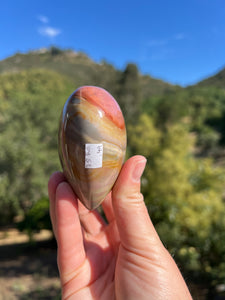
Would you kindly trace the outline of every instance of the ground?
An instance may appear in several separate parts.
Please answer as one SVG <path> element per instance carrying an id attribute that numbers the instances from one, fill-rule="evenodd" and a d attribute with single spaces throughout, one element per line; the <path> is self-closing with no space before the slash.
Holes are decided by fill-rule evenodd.
<path id="1" fill-rule="evenodd" d="M 51 233 L 46 231 L 41 232 L 40 234 L 35 236 L 36 243 L 31 244 L 27 243 L 28 239 L 26 235 L 20 233 L 15 229 L 10 229 L 6 230 L 0 231 L 0 300 L 7 300 L 22 299 L 20 300 L 37 299 L 61 299 L 60 294 L 60 284 L 56 260 L 56 246 L 55 242 L 51 237 Z"/>

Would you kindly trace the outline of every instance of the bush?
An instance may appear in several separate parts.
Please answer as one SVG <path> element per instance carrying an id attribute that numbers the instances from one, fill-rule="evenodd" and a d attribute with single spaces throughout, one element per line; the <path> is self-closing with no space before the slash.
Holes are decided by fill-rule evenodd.
<path id="1" fill-rule="evenodd" d="M 31 241 L 32 239 L 34 232 L 38 232 L 43 229 L 47 229 L 51 230 L 52 229 L 49 212 L 49 201 L 47 197 L 43 197 L 34 204 L 31 208 L 25 215 L 24 220 L 18 223 L 17 226 L 20 231 L 23 231 L 27 233 L 30 238 Z"/>

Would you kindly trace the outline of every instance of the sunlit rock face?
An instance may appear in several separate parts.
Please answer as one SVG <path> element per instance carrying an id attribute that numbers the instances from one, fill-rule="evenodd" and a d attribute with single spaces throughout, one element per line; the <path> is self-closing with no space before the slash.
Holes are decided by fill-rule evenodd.
<path id="1" fill-rule="evenodd" d="M 117 178 L 122 166 L 124 160 L 126 148 L 126 130 L 123 115 L 117 102 L 107 91 L 101 88 L 92 86 L 84 86 L 79 88 L 69 97 L 64 106 L 61 117 L 60 122 L 58 140 L 59 138 L 59 154 L 64 173 L 68 181 L 81 202 L 89 209 L 94 209 L 98 207 L 112 188 Z"/>

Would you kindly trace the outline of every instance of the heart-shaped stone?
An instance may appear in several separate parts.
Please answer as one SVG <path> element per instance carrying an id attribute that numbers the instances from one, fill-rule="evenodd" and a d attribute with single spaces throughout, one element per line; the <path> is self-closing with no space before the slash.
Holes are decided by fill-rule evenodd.
<path id="1" fill-rule="evenodd" d="M 60 120 L 59 133 L 59 155 L 64 173 L 68 181 L 81 202 L 89 209 L 94 209 L 98 207 L 112 188 L 117 178 L 122 166 L 124 160 L 126 149 L 126 130 L 123 115 L 117 102 L 107 91 L 101 88 L 92 86 L 84 86 L 79 88 L 69 97 L 64 106 Z"/>

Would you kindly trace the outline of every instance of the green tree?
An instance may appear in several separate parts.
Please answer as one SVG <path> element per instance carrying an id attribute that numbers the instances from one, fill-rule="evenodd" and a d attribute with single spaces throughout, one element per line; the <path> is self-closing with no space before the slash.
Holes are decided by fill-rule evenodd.
<path id="1" fill-rule="evenodd" d="M 129 123 L 134 123 L 137 119 L 139 115 L 141 106 L 141 95 L 140 82 L 140 78 L 137 67 L 135 64 L 127 64 L 126 68 L 122 74 L 120 84 L 120 89 L 118 97 L 118 101 L 124 114 L 125 118 L 125 120 Z"/>
<path id="2" fill-rule="evenodd" d="M 186 272 L 189 271 L 205 276 L 206 271 L 210 283 L 214 277 L 214 283 L 225 279 L 222 274 L 225 274 L 224 266 L 218 258 L 218 254 L 222 254 L 225 248 L 225 241 L 218 238 L 225 230 L 224 214 L 225 210 L 223 199 L 223 195 L 225 183 L 225 173 L 223 169 L 213 165 L 213 161 L 209 159 L 197 159 L 194 157 L 195 137 L 189 133 L 189 129 L 187 125 L 181 123 L 168 126 L 167 130 L 159 131 L 154 124 L 154 121 L 145 115 L 142 115 L 137 126 L 133 125 L 129 127 L 130 133 L 130 149 L 135 153 L 146 155 L 148 161 L 142 182 L 142 188 L 146 203 L 151 217 L 163 241 L 171 253 L 176 256 L 176 260 L 184 266 Z M 216 228 L 219 229 L 214 236 L 213 232 Z"/>
<path id="3" fill-rule="evenodd" d="M 74 90 L 71 83 L 65 78 L 55 73 L 38 70 L 34 70 L 11 75 L 1 75 L 0 95 L 5 96 L 0 102 L 0 106 L 3 108 L 0 113 L 0 184 L 1 188 L 0 199 L 0 218 L 1 222 L 11 221 L 16 214 L 26 212 L 37 200 L 47 195 L 46 187 L 49 174 L 60 167 L 57 150 L 57 133 L 60 114 L 64 103 L 69 94 Z"/>

